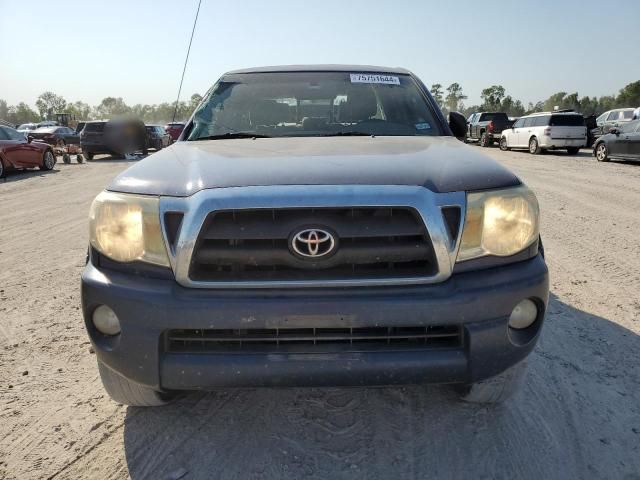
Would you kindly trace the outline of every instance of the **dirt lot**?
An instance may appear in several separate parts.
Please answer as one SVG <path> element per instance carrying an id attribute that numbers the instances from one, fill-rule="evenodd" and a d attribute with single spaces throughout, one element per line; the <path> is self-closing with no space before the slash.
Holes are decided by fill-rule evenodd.
<path id="1" fill-rule="evenodd" d="M 38 479 L 115 478 L 332 478 L 577 478 L 640 479 L 640 164 L 599 164 L 585 151 L 577 157 L 504 152 L 485 150 L 518 173 L 537 192 L 543 212 L 542 230 L 552 279 L 552 295 L 546 327 L 530 363 L 530 375 L 524 389 L 504 407 L 488 408 L 458 403 L 447 387 L 244 390 L 192 395 L 166 408 L 141 409 L 116 406 L 103 392 L 79 311 L 79 280 L 87 244 L 87 213 L 91 199 L 129 162 L 102 160 L 83 165 L 58 165 L 54 171 L 12 174 L 0 187 L 0 478 Z"/>

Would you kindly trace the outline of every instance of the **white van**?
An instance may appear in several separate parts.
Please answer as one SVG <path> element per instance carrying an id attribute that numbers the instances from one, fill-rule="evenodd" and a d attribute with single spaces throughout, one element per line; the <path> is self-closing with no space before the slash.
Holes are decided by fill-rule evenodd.
<path id="1" fill-rule="evenodd" d="M 515 122 L 511 129 L 503 130 L 500 142 L 500 147 L 502 151 L 514 148 L 528 148 L 530 153 L 537 154 L 550 149 L 566 149 L 569 154 L 574 155 L 578 153 L 579 149 L 587 145 L 587 130 L 582 115 L 572 112 L 541 112 L 522 117 Z"/>

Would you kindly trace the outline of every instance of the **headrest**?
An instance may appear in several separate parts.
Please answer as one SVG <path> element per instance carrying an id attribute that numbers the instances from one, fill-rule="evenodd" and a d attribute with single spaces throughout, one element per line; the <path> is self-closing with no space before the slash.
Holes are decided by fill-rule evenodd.
<path id="1" fill-rule="evenodd" d="M 347 101 L 339 105 L 339 119 L 343 122 L 357 122 L 366 120 L 373 116 L 377 113 L 377 102 L 376 97 L 372 89 L 368 87 L 356 87 L 348 93 Z"/>
<path id="2" fill-rule="evenodd" d="M 287 121 L 289 114 L 289 106 L 286 104 L 278 102 L 275 100 L 262 100 L 256 103 L 251 109 L 251 114 L 252 124 L 256 126 L 259 125 L 273 125 Z"/>

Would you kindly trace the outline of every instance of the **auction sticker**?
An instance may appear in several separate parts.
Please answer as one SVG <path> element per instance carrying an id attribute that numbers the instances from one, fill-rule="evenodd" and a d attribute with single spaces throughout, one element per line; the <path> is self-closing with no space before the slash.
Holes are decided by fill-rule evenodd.
<path id="1" fill-rule="evenodd" d="M 350 75 L 351 83 L 368 83 L 381 84 L 400 85 L 399 77 L 395 76 L 375 74 L 352 73 Z"/>

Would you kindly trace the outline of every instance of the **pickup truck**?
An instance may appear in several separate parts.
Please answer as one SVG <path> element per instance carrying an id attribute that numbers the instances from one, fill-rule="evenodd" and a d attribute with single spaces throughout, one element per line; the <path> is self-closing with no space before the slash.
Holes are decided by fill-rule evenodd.
<path id="1" fill-rule="evenodd" d="M 179 141 L 124 170 L 92 203 L 89 218 L 89 253 L 81 281 L 83 314 L 104 388 L 115 402 L 138 406 L 162 405 L 183 392 L 238 387 L 373 385 L 441 383 L 455 385 L 464 401 L 503 402 L 524 378 L 525 360 L 539 339 L 548 300 L 548 274 L 539 235 L 539 209 L 535 194 L 505 167 L 457 140 L 465 136 L 465 117 L 452 111 L 447 121 L 423 83 L 408 70 L 366 66 L 315 65 L 254 68 L 225 73 L 196 108 Z"/>
<path id="2" fill-rule="evenodd" d="M 467 121 L 467 130 L 466 141 L 478 141 L 479 145 L 483 147 L 488 147 L 492 145 L 494 141 L 499 141 L 502 131 L 506 129 L 511 128 L 514 122 L 509 119 L 506 113 L 498 112 L 479 112 L 471 115 Z"/>

